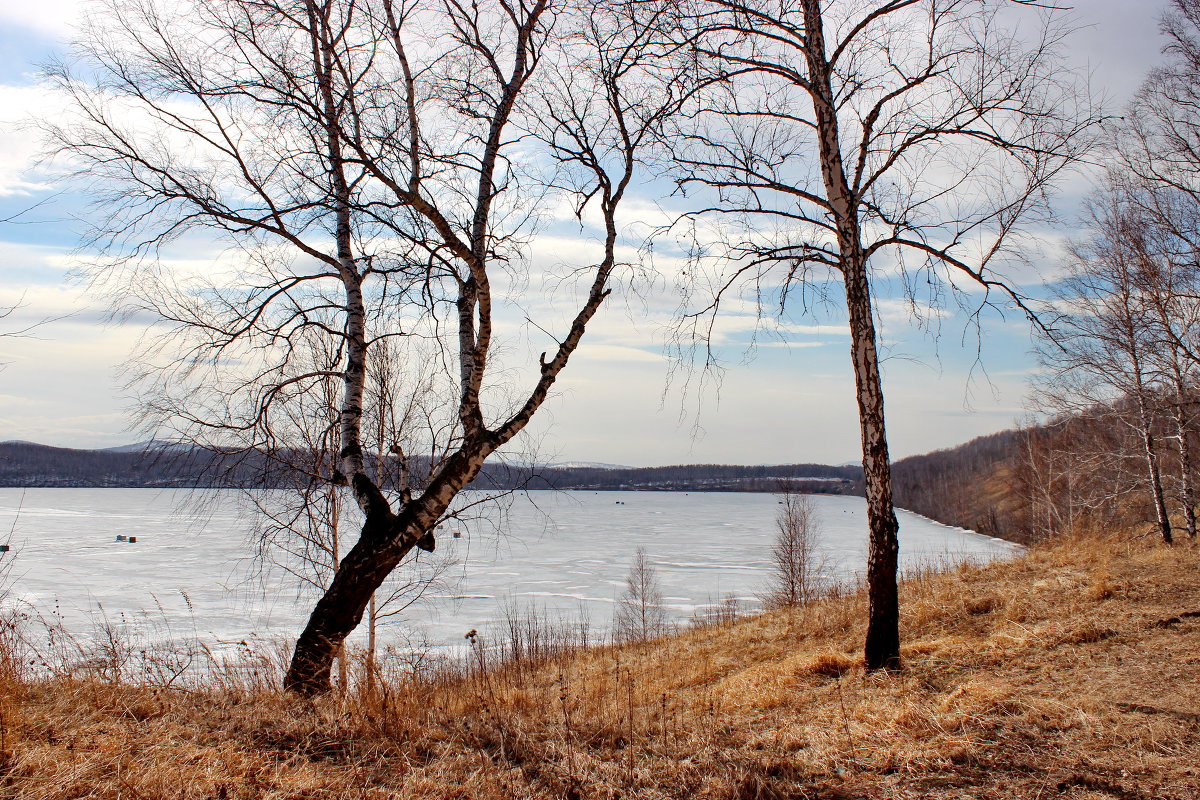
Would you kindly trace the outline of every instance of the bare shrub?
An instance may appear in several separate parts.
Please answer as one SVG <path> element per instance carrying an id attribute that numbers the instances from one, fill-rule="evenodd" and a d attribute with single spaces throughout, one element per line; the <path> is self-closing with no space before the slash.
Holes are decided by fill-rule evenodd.
<path id="1" fill-rule="evenodd" d="M 795 493 L 789 490 L 783 493 L 777 520 L 777 536 L 771 551 L 773 574 L 768 592 L 762 600 L 767 608 L 783 608 L 803 605 L 815 598 L 823 562 L 817 555 L 817 545 L 820 533 L 820 524 L 816 507 L 809 495 Z"/>
<path id="2" fill-rule="evenodd" d="M 655 570 L 648 560 L 644 548 L 638 547 L 634 562 L 626 577 L 626 587 L 618 602 L 614 620 L 614 637 L 619 640 L 638 641 L 654 638 L 666 632 L 667 624 L 664 601 Z"/>

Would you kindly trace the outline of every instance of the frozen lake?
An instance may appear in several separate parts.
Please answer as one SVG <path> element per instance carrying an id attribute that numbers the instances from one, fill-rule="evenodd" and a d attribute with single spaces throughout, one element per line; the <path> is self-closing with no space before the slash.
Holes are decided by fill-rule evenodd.
<path id="1" fill-rule="evenodd" d="M 467 629 L 486 631 L 510 608 L 532 607 L 566 620 L 586 619 L 594 629 L 607 629 L 637 547 L 644 547 L 657 574 L 671 618 L 683 621 L 732 596 L 743 609 L 755 607 L 768 582 L 778 500 L 771 494 L 638 492 L 541 492 L 509 497 L 505 514 L 467 523 L 449 522 L 439 534 L 436 554 L 421 554 L 420 570 L 440 565 L 441 577 L 416 604 L 396 614 L 380 632 L 384 641 L 404 641 L 413 636 L 433 645 L 460 644 Z M 8 569 L 9 602 L 24 602 L 77 636 L 88 637 L 107 624 L 169 638 L 198 638 L 213 647 L 294 637 L 305 621 L 313 595 L 282 569 L 259 569 L 250 535 L 252 523 L 236 491 L 127 489 L 0 489 L 0 539 L 12 547 L 0 560 Z M 1004 557 L 1020 550 L 1018 546 L 900 512 L 902 568 Z M 858 497 L 814 496 L 821 523 L 821 548 L 831 577 L 852 578 L 866 568 L 865 502 Z M 137 544 L 117 542 L 116 536 L 137 536 Z"/>

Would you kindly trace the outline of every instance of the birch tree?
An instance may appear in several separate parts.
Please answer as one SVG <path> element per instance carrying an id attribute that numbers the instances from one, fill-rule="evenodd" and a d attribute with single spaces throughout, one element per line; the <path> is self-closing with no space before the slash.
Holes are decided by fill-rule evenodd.
<path id="1" fill-rule="evenodd" d="M 1055 286 L 1056 309 L 1049 327 L 1051 333 L 1039 349 L 1040 361 L 1050 371 L 1042 378 L 1040 395 L 1059 410 L 1109 408 L 1111 418 L 1130 427 L 1138 437 L 1157 530 L 1165 543 L 1171 544 L 1173 535 L 1165 497 L 1159 442 L 1155 424 L 1158 410 L 1157 375 L 1153 365 L 1158 351 L 1151 304 L 1138 279 L 1145 251 L 1137 245 L 1143 221 L 1121 186 L 1113 185 L 1090 204 L 1093 237 L 1075 246 L 1066 277 Z"/>
<path id="2" fill-rule="evenodd" d="M 1167 40 L 1164 49 L 1165 63 L 1152 69 L 1116 129 L 1116 146 L 1112 153 L 1138 178 L 1150 185 L 1167 187 L 1191 199 L 1192 203 L 1200 203 L 1200 2 L 1196 0 L 1172 0 L 1160 27 Z"/>
<path id="3" fill-rule="evenodd" d="M 771 550 L 772 575 L 769 590 L 764 599 L 764 604 L 769 608 L 791 608 L 805 605 L 818 595 L 823 561 L 817 555 L 821 527 L 816 504 L 810 495 L 798 493 L 789 488 L 782 492 L 776 522 L 777 531 Z"/>
<path id="4" fill-rule="evenodd" d="M 1142 190 L 1131 193 L 1136 200 L 1136 230 L 1127 232 L 1124 244 L 1134 262 L 1134 278 L 1146 312 L 1141 324 L 1148 328 L 1152 339 L 1149 357 L 1161 388 L 1159 402 L 1163 405 L 1177 452 L 1177 496 L 1183 511 L 1185 533 L 1193 540 L 1197 537 L 1195 473 L 1196 467 L 1192 444 L 1196 432 L 1197 376 L 1200 365 L 1200 253 L 1200 209 L 1191 198 L 1169 187 L 1151 187 L 1142 182 Z"/>
<path id="5" fill-rule="evenodd" d="M 1029 42 L 1005 25 L 1000 11 L 1020 4 L 969 0 L 874 0 L 870 2 L 822 2 L 818 0 L 702 0 L 687 5 L 693 57 L 708 86 L 674 136 L 681 188 L 699 200 L 692 218 L 724 219 L 723 240 L 701 252 L 727 259 L 710 304 L 692 319 L 699 320 L 749 285 L 767 314 L 794 301 L 797 289 L 828 278 L 841 283 L 851 336 L 850 357 L 855 381 L 870 532 L 868 575 L 870 609 L 864 656 L 867 669 L 899 667 L 897 522 L 893 507 L 873 285 L 881 273 L 900 277 L 916 310 L 957 290 L 971 314 L 992 302 L 1029 309 L 1003 270 L 1026 225 L 1045 215 L 1047 196 L 1061 172 L 1088 151 L 1090 123 L 1072 78 L 1055 56 L 1061 30 L 1045 19 Z"/>
<path id="6" fill-rule="evenodd" d="M 1174 389 L 1173 413 L 1181 466 L 1181 498 L 1189 537 L 1196 537 L 1194 462 L 1188 435 L 1194 413 L 1194 370 L 1200 365 L 1196 323 L 1200 309 L 1200 180 L 1200 1 L 1172 0 L 1160 27 L 1166 38 L 1164 63 L 1152 69 L 1116 127 L 1111 154 L 1125 172 L 1124 180 L 1135 187 L 1129 198 L 1146 224 L 1139 229 L 1144 287 L 1154 306 L 1154 318 L 1164 339 L 1164 369 Z"/>
<path id="7" fill-rule="evenodd" d="M 58 87 L 74 101 L 70 117 L 45 123 L 56 148 L 98 198 L 92 243 L 108 255 L 93 272 L 130 313 L 150 313 L 160 320 L 139 361 L 147 424 L 223 451 L 269 446 L 290 423 L 275 411 L 330 378 L 340 385 L 336 416 L 336 460 L 324 479 L 347 488 L 365 519 L 298 639 L 284 685 L 303 695 L 329 690 L 332 660 L 386 577 L 415 549 L 433 550 L 435 528 L 490 455 L 520 434 L 545 400 L 610 292 L 619 269 L 617 212 L 638 167 L 643 146 L 674 105 L 678 84 L 646 67 L 649 4 L 584 3 L 567 0 L 501 0 L 487 4 L 393 0 L 203 0 L 167 6 L 145 1 L 115 4 L 95 20 L 77 47 L 77 64 L 57 70 Z M 496 363 L 501 309 L 517 302 L 530 274 L 527 244 L 546 210 L 561 203 L 598 216 L 600 260 L 569 275 L 556 299 L 576 304 L 564 321 L 535 324 L 545 338 L 522 386 Z M 402 354 L 408 386 L 429 379 L 451 399 L 393 444 L 422 468 L 396 491 L 387 491 L 365 449 L 364 406 L 372 350 L 386 340 Z M 215 239 L 225 244 L 221 260 L 180 267 L 162 257 L 171 246 Z M 300 337 L 327 337 L 337 362 L 320 369 L 294 356 Z"/>
<path id="8" fill-rule="evenodd" d="M 625 589 L 617 600 L 613 623 L 614 640 L 634 642 L 646 641 L 662 635 L 667 631 L 668 625 L 664 600 L 655 569 L 648 559 L 644 548 L 640 547 L 636 550 L 634 561 L 625 577 Z"/>

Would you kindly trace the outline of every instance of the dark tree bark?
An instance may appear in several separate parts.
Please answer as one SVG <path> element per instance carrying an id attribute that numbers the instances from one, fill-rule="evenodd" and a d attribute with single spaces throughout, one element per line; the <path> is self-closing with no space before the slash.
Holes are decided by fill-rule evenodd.
<path id="1" fill-rule="evenodd" d="M 332 582 L 313 608 L 308 623 L 298 638 L 284 684 L 287 689 L 307 696 L 328 691 L 333 662 L 346 637 L 357 628 L 374 593 L 414 547 L 433 551 L 435 545 L 431 531 L 446 510 L 452 497 L 474 478 L 487 456 L 478 455 L 474 458 L 461 457 L 453 468 L 446 470 L 443 482 L 425 493 L 420 500 L 409 504 L 398 514 L 393 513 L 385 497 L 364 487 L 364 492 L 375 496 L 358 540 L 342 560 Z"/>

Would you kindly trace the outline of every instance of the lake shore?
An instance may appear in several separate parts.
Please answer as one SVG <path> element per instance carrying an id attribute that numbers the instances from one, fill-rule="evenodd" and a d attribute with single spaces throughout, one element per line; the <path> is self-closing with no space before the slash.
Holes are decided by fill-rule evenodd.
<path id="1" fill-rule="evenodd" d="M 589 492 L 536 491 L 511 497 L 495 512 L 447 522 L 439 532 L 436 552 L 406 562 L 390 586 L 412 586 L 423 599 L 380 629 L 382 642 L 418 641 L 446 649 L 463 645 L 463 633 L 474 628 L 491 638 L 514 611 L 588 625 L 597 637 L 608 630 L 630 563 L 641 546 L 655 570 L 669 621 L 680 626 L 722 611 L 732 597 L 742 611 L 757 609 L 771 577 L 770 550 L 776 534 L 777 498 L 761 493 Z M 213 649 L 267 648 L 301 630 L 315 597 L 301 579 L 321 580 L 321 565 L 298 562 L 284 546 L 262 549 L 252 534 L 258 518 L 240 506 L 238 490 L 181 492 L 147 489 L 0 489 L 0 527 L 11 530 L 11 552 L 0 554 L 0 564 L 12 562 L 12 595 L 77 638 L 104 639 L 110 626 L 141 647 L 158 640 L 192 638 Z M 974 559 L 1007 557 L 1021 548 L 901 512 L 902 569 L 909 571 Z M 821 513 L 820 555 L 823 582 L 853 581 L 866 567 L 865 501 L 858 497 L 814 496 Z M 346 511 L 343 528 L 350 542 L 357 532 L 351 510 Z M 272 560 L 263 565 L 253 560 L 260 552 Z M 364 634 L 360 629 L 352 643 L 361 645 Z M 295 541 L 274 538 L 280 546 Z"/>
<path id="2" fill-rule="evenodd" d="M 690 630 L 660 640 L 527 658 L 464 675 L 354 683 L 351 692 L 303 702 L 275 690 L 212 686 L 183 691 L 165 686 L 125 686 L 84 674 L 32 681 L 23 665 L 4 661 L 2 696 L 6 796 L 50 800 L 78 797 L 206 798 L 329 797 L 397 798 L 783 798 L 1150 798 L 1193 800 L 1200 777 L 1198 638 L 1200 634 L 1200 553 L 1192 548 L 1090 539 L 1037 547 L 1020 558 L 909 579 L 901 588 L 905 669 L 897 674 L 865 674 L 859 664 L 864 600 L 857 594 Z"/>

